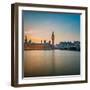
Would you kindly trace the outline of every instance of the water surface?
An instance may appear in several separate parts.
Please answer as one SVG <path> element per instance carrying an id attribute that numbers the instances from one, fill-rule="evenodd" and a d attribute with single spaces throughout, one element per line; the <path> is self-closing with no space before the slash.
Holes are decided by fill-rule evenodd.
<path id="1" fill-rule="evenodd" d="M 24 51 L 24 77 L 30 77 L 34 76 L 32 77 L 39 76 L 56 76 L 60 75 L 58 76 L 63 75 L 61 76 L 66 75 L 79 75 L 80 73 L 80 52 L 76 51 L 72 51 L 60 50 L 30 50 L 32 51 L 28 50 L 26 51 Z"/>

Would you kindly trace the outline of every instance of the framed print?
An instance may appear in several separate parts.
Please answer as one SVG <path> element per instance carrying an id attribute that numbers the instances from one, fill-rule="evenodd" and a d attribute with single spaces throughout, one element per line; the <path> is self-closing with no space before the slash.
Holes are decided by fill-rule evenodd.
<path id="1" fill-rule="evenodd" d="M 66 6 L 52 5 L 31 4 L 20 3 L 16 3 L 11 5 L 11 85 L 16 87 L 23 86 L 47 85 L 48 85 L 76 83 L 86 83 L 87 81 L 87 7 Z"/>

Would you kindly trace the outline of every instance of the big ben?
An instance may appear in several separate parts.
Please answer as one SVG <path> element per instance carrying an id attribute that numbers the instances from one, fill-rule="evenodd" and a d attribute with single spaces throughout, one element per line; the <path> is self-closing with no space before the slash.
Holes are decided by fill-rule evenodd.
<path id="1" fill-rule="evenodd" d="M 52 45 L 54 48 L 54 43 L 55 37 L 54 32 L 52 32 L 52 36 L 51 37 L 52 41 Z"/>

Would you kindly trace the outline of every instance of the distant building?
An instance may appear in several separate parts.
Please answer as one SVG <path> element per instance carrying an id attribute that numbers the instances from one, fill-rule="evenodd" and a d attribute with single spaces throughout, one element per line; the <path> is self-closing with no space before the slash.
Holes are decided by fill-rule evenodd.
<path id="1" fill-rule="evenodd" d="M 80 51 L 80 42 L 79 41 L 76 41 L 72 42 L 61 42 L 58 44 L 56 46 L 57 49 L 66 50 L 75 50 Z"/>
<path id="2" fill-rule="evenodd" d="M 52 32 L 52 37 L 51 35 L 52 43 L 52 45 L 50 40 L 47 42 L 46 40 L 42 41 L 41 39 L 41 43 L 33 43 L 31 40 L 27 41 L 27 36 L 25 36 L 24 47 L 25 50 L 47 50 L 54 49 L 54 38 L 55 40 L 54 32 Z"/>
<path id="3" fill-rule="evenodd" d="M 25 36 L 25 43 L 27 43 L 27 36 Z"/>
<path id="4" fill-rule="evenodd" d="M 76 41 L 72 42 L 70 41 L 66 42 L 65 40 L 65 42 L 61 42 L 58 44 L 54 45 L 55 40 L 55 36 L 53 31 L 51 37 L 51 42 L 49 39 L 48 43 L 46 40 L 42 41 L 42 39 L 40 43 L 31 42 L 33 41 L 31 40 L 28 41 L 27 38 L 27 36 L 25 36 L 24 47 L 25 50 L 50 50 L 54 49 L 67 50 L 73 50 L 80 51 L 80 41 Z"/>
<path id="5" fill-rule="evenodd" d="M 52 46 L 54 49 L 54 45 L 55 37 L 54 32 L 52 32 L 51 41 L 52 39 Z"/>
<path id="6" fill-rule="evenodd" d="M 44 40 L 44 44 L 46 44 L 46 40 Z"/>
<path id="7" fill-rule="evenodd" d="M 29 40 L 29 44 L 33 43 L 31 42 L 33 41 Z"/>
<path id="8" fill-rule="evenodd" d="M 51 43 L 50 39 L 48 43 L 51 44 Z"/>
<path id="9" fill-rule="evenodd" d="M 41 39 L 41 43 L 42 45 L 42 41 Z"/>

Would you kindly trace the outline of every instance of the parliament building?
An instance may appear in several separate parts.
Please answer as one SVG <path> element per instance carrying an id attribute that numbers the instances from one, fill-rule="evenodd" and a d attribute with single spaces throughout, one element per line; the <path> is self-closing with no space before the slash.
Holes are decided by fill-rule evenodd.
<path id="1" fill-rule="evenodd" d="M 25 36 L 24 45 L 24 50 L 50 50 L 54 49 L 54 45 L 55 37 L 54 32 L 52 32 L 51 39 L 51 40 L 47 42 L 46 40 L 42 41 L 42 39 L 40 43 L 35 43 L 31 41 L 33 40 L 29 40 L 28 42 L 27 37 L 28 36 Z"/>

